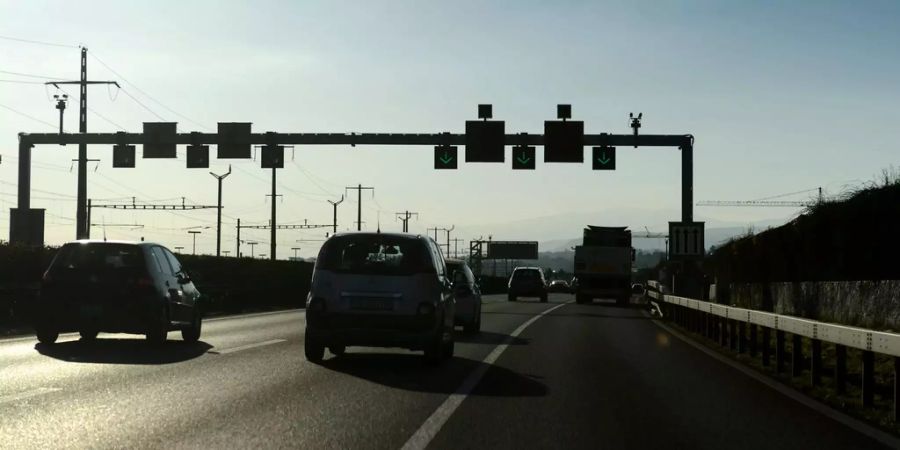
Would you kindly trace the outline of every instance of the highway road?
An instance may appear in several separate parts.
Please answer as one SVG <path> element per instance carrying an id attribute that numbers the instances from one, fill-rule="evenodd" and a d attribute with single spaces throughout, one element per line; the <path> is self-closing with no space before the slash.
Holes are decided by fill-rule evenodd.
<path id="1" fill-rule="evenodd" d="M 102 334 L 96 343 L 80 343 L 74 335 L 63 336 L 56 346 L 44 348 L 28 337 L 0 341 L 0 448 L 330 448 L 341 449 L 460 448 L 719 449 L 843 449 L 880 448 L 878 443 L 794 400 L 689 345 L 659 327 L 638 308 L 623 308 L 603 304 L 575 305 L 570 296 L 556 294 L 545 305 L 530 299 L 510 304 L 501 296 L 485 297 L 482 334 L 457 336 L 456 356 L 438 369 L 424 365 L 418 352 L 351 348 L 345 357 L 328 356 L 321 366 L 303 359 L 303 310 L 232 317 L 206 321 L 200 344 L 184 345 L 176 333 L 170 333 L 170 342 L 160 348 L 149 347 L 140 336 Z"/>

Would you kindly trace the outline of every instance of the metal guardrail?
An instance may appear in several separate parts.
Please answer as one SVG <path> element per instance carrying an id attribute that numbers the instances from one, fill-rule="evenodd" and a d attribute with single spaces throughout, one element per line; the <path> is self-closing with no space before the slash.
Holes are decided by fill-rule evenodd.
<path id="1" fill-rule="evenodd" d="M 812 385 L 820 385 L 823 373 L 822 344 L 826 343 L 835 345 L 835 365 L 833 373 L 834 385 L 838 393 L 845 393 L 847 380 L 846 348 L 862 350 L 861 390 L 863 407 L 873 407 L 875 379 L 874 353 L 892 356 L 894 361 L 894 421 L 900 417 L 900 334 L 834 324 L 767 312 L 729 306 L 667 294 L 665 286 L 655 281 L 649 281 L 647 293 L 651 304 L 663 318 L 671 320 L 685 328 L 717 342 L 721 345 L 741 353 L 749 352 L 754 358 L 761 349 L 763 366 L 768 366 L 772 355 L 771 340 L 773 330 L 775 335 L 774 349 L 777 373 L 783 373 L 786 363 L 785 334 L 792 336 L 791 369 L 792 376 L 800 376 L 807 367 Z M 803 339 L 809 339 L 811 343 L 808 367 L 803 356 Z"/>
<path id="2" fill-rule="evenodd" d="M 804 337 L 821 341 L 893 356 L 900 357 L 900 334 L 883 332 L 816 321 L 772 313 L 728 306 L 651 291 L 650 296 L 663 302 L 714 315 L 725 319 L 763 326 L 775 330 L 779 330 Z"/>

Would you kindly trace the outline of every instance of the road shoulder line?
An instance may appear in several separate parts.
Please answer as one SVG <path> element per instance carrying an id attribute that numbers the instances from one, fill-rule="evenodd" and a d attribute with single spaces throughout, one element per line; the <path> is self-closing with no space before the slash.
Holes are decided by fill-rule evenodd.
<path id="1" fill-rule="evenodd" d="M 720 354 L 656 319 L 650 319 L 656 325 L 685 343 L 776 391 L 846 426 L 891 448 L 900 448 L 900 438 L 894 436 L 867 423 L 839 411 L 800 392 L 775 380 L 771 379 L 740 363 Z"/>
<path id="2" fill-rule="evenodd" d="M 545 310 L 526 321 L 513 331 L 502 343 L 498 345 L 483 359 L 480 367 L 468 376 L 456 391 L 452 394 L 436 409 L 404 444 L 401 450 L 420 450 L 426 448 L 459 406 L 478 384 L 483 376 L 502 354 L 511 343 L 515 339 L 530 325 L 542 317 L 570 303 L 566 302 Z"/>
<path id="3" fill-rule="evenodd" d="M 244 345 L 236 347 L 228 348 L 216 351 L 209 351 L 208 353 L 223 355 L 233 353 L 244 350 L 256 348 L 260 347 L 279 343 L 288 341 L 285 339 L 273 339 L 271 340 Z"/>

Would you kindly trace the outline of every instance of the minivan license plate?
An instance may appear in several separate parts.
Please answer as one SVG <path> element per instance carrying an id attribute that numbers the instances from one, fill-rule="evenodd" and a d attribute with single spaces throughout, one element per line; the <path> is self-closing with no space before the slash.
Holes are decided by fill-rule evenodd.
<path id="1" fill-rule="evenodd" d="M 89 317 L 94 317 L 98 316 L 102 314 L 102 307 L 98 305 L 83 305 L 80 307 L 82 316 Z"/>
<path id="2" fill-rule="evenodd" d="M 350 305 L 351 309 L 360 310 L 378 311 L 387 310 L 393 310 L 393 301 L 390 299 L 358 298 L 352 298 L 350 301 Z"/>

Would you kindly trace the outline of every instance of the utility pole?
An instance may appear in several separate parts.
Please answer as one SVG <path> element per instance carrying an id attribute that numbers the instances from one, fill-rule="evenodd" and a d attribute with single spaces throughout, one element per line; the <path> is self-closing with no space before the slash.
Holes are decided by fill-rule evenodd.
<path id="1" fill-rule="evenodd" d="M 450 240 L 455 243 L 454 244 L 454 256 L 455 258 L 459 258 L 458 245 L 459 242 L 465 242 L 465 240 L 460 238 L 454 238 Z"/>
<path id="2" fill-rule="evenodd" d="M 447 250 L 447 254 L 449 258 L 450 250 L 450 232 L 454 230 L 456 225 L 452 225 L 450 229 L 445 229 L 446 233 L 447 243 L 446 242 Z"/>
<path id="3" fill-rule="evenodd" d="M 276 219 L 276 197 L 283 195 L 276 193 L 276 168 L 272 167 L 272 179 L 271 194 L 266 195 L 272 197 L 271 210 L 271 216 L 270 223 L 271 227 L 270 234 L 270 259 L 275 260 L 276 258 L 276 232 L 277 228 Z"/>
<path id="4" fill-rule="evenodd" d="M 440 246 L 438 239 L 438 231 L 445 231 L 446 233 L 447 241 L 445 245 L 447 249 L 447 253 L 449 256 L 450 243 L 449 245 L 450 239 L 450 232 L 455 229 L 455 224 L 449 228 L 440 228 L 436 227 L 432 228 L 428 228 L 427 231 L 434 231 L 434 239 L 436 243 Z"/>
<path id="5" fill-rule="evenodd" d="M 227 257 L 231 252 L 227 250 L 223 250 L 222 253 L 223 254 Z"/>
<path id="6" fill-rule="evenodd" d="M 217 179 L 218 189 L 218 197 L 216 243 L 216 257 L 221 256 L 221 225 L 222 203 L 222 182 L 231 172 L 231 165 L 229 164 L 228 172 L 221 175 L 218 175 L 210 171 L 209 173 L 215 178 Z"/>
<path id="7" fill-rule="evenodd" d="M 336 202 L 330 200 L 326 200 L 333 206 L 333 234 L 336 234 L 337 230 L 337 206 L 344 201 L 344 195 L 342 195 L 340 200 Z"/>
<path id="8" fill-rule="evenodd" d="M 290 248 L 294 251 L 294 259 L 296 260 L 298 256 L 297 252 L 302 249 L 299 247 L 294 247 Z"/>
<path id="9" fill-rule="evenodd" d="M 254 258 L 254 249 L 256 244 L 257 246 L 258 242 L 253 241 L 255 242 L 247 242 L 247 244 L 251 246 L 251 258 Z"/>
<path id="10" fill-rule="evenodd" d="M 241 228 L 240 223 L 240 218 L 237 219 L 236 232 L 236 249 L 235 251 L 237 259 L 241 257 L 240 246 L 241 245 L 240 232 Z"/>
<path id="11" fill-rule="evenodd" d="M 364 190 L 372 190 L 372 194 L 374 198 L 374 187 L 364 187 L 360 184 L 356 187 L 346 187 L 345 190 L 358 190 L 358 214 L 357 227 L 357 231 L 361 231 L 361 192 Z"/>
<path id="12" fill-rule="evenodd" d="M 198 230 L 191 230 L 187 232 L 193 235 L 193 245 L 192 254 L 195 255 L 196 253 L 196 236 L 202 232 Z"/>
<path id="13" fill-rule="evenodd" d="M 185 248 L 182 246 L 175 246 L 174 248 L 176 252 L 177 253 L 181 253 L 181 249 L 182 250 Z"/>
<path id="14" fill-rule="evenodd" d="M 396 217 L 402 222 L 403 226 L 403 232 L 408 232 L 408 222 L 411 216 L 416 216 L 418 219 L 418 212 L 412 212 L 408 211 L 403 212 L 399 212 L 395 213 Z"/>
<path id="15" fill-rule="evenodd" d="M 87 164 L 88 160 L 86 144 L 80 142 L 78 156 L 76 230 L 76 239 L 88 239 L 90 235 L 90 229 L 87 217 Z M 119 88 L 118 82 L 112 81 L 87 81 L 87 47 L 81 47 L 80 81 L 55 81 L 44 83 L 58 87 L 62 84 L 77 84 L 80 88 L 79 123 L 79 133 L 87 133 L 87 86 L 94 84 L 112 84 Z"/>

